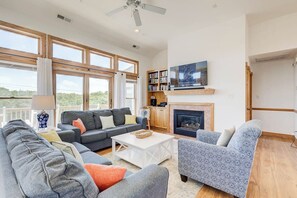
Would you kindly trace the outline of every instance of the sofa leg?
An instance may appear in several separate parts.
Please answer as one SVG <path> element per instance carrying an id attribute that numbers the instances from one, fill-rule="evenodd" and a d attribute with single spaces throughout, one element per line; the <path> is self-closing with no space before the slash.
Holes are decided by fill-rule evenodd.
<path id="1" fill-rule="evenodd" d="M 188 178 L 187 176 L 181 175 L 179 176 L 181 176 L 181 180 L 184 182 L 187 182 Z"/>

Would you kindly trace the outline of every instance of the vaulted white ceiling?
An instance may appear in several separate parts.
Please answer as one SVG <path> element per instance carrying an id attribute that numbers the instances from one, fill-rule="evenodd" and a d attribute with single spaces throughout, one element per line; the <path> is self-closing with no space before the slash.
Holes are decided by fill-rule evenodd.
<path id="1" fill-rule="evenodd" d="M 90 31 L 118 44 L 118 46 L 127 49 L 136 50 L 131 47 L 134 44 L 140 47 L 137 51 L 141 54 L 148 55 L 156 54 L 157 52 L 167 48 L 167 41 L 172 37 L 193 28 L 201 28 L 246 14 L 250 24 L 257 23 L 267 19 L 294 12 L 297 12 L 297 0 L 142 0 L 143 3 L 151 4 L 166 8 L 168 12 L 164 16 L 152 13 L 141 9 L 140 13 L 143 25 L 137 29 L 141 31 L 138 33 L 133 32 L 136 27 L 129 8 L 111 17 L 107 17 L 106 13 L 125 4 L 126 0 L 30 0 L 0 0 L 0 6 L 7 6 L 11 9 L 21 9 L 25 7 L 32 9 L 32 13 L 36 9 L 43 9 L 42 14 L 50 13 L 53 18 L 57 17 L 51 13 L 61 14 L 72 19 L 74 25 L 81 25 L 84 27 L 90 27 Z"/>

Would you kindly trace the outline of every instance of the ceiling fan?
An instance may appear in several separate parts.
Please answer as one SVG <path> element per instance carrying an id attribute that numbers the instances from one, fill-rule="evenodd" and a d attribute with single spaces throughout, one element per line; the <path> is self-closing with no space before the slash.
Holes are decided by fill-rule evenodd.
<path id="1" fill-rule="evenodd" d="M 164 8 L 158 7 L 156 6 L 143 3 L 141 3 L 141 0 L 127 0 L 126 5 L 123 6 L 119 8 L 115 9 L 111 11 L 106 14 L 107 16 L 111 16 L 126 9 L 130 7 L 132 8 L 132 12 L 136 26 L 141 26 L 142 24 L 139 12 L 139 8 L 156 13 L 164 15 L 166 13 L 166 9 Z"/>

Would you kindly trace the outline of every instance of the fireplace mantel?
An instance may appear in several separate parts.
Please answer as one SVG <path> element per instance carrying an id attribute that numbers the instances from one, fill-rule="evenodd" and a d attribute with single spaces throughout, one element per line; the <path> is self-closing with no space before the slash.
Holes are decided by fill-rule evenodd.
<path id="1" fill-rule="evenodd" d="M 170 103 L 168 104 L 169 108 L 169 120 L 170 126 L 169 128 L 171 133 L 174 133 L 174 116 L 174 109 L 185 110 L 204 111 L 204 117 L 205 115 L 204 122 L 204 126 L 205 130 L 212 131 L 214 130 L 214 103 Z"/>

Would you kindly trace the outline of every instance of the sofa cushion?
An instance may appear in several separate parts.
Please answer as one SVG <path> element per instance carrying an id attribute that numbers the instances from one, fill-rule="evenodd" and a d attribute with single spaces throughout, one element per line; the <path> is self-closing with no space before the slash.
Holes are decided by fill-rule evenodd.
<path id="1" fill-rule="evenodd" d="M 257 143 L 257 139 L 260 137 L 262 132 L 261 127 L 261 121 L 259 120 L 252 120 L 245 123 L 240 127 L 236 130 L 229 143 L 227 147 L 238 151 L 249 156 L 251 158 L 253 158 L 255 147 Z"/>
<path id="2" fill-rule="evenodd" d="M 105 129 L 103 130 L 107 133 L 107 137 L 109 138 L 114 136 L 119 135 L 126 133 L 127 133 L 127 131 L 126 127 L 122 126 L 118 126 L 114 128 Z"/>
<path id="3" fill-rule="evenodd" d="M 86 143 L 93 142 L 106 139 L 107 137 L 107 135 L 105 131 L 104 130 L 100 130 L 94 129 L 96 130 L 91 130 L 87 131 L 83 134 L 81 136 L 81 141 L 82 143 Z"/>
<path id="4" fill-rule="evenodd" d="M 94 117 L 95 125 L 96 129 L 100 129 L 102 128 L 102 124 L 100 118 L 100 116 L 111 116 L 112 114 L 111 110 L 94 110 L 93 112 L 92 110 Z"/>
<path id="5" fill-rule="evenodd" d="M 131 125 L 124 125 L 127 130 L 127 132 L 131 132 L 135 131 L 140 130 L 142 129 L 142 125 L 140 124 L 135 124 Z"/>
<path id="6" fill-rule="evenodd" d="M 87 151 L 89 152 L 85 152 L 81 154 L 82 160 L 83 158 L 84 163 L 90 163 L 97 164 L 108 165 L 112 165 L 112 162 L 108 159 L 97 154 L 91 151 Z"/>
<path id="7" fill-rule="evenodd" d="M 129 108 L 127 107 L 128 108 L 114 109 L 112 111 L 114 118 L 114 123 L 116 126 L 125 124 L 125 116 L 126 114 L 131 115 L 131 112 Z"/>
<path id="8" fill-rule="evenodd" d="M 15 174 L 18 181 L 26 197 L 80 197 L 96 197 L 99 192 L 95 184 L 79 162 L 75 160 L 72 156 L 57 149 L 44 139 L 40 137 L 33 131 L 29 129 L 16 129 L 6 137 L 7 146 L 10 150 L 9 152 Z M 16 145 L 14 141 L 19 142 Z"/>
<path id="9" fill-rule="evenodd" d="M 61 120 L 62 124 L 68 124 L 72 125 L 72 121 L 75 120 L 77 120 L 79 118 L 81 119 L 84 125 L 87 130 L 91 130 L 95 129 L 95 124 L 93 116 L 93 112 L 89 111 L 66 111 L 61 114 Z"/>
<path id="10" fill-rule="evenodd" d="M 83 153 L 89 151 L 91 150 L 85 146 L 81 144 L 76 142 L 72 142 L 72 143 L 76 148 L 81 155 Z"/>

